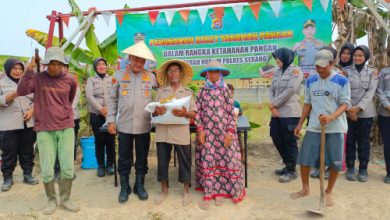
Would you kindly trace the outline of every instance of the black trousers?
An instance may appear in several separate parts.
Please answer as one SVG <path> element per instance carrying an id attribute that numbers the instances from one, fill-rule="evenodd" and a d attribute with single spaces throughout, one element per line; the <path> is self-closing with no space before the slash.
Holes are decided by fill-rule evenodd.
<path id="1" fill-rule="evenodd" d="M 348 120 L 348 128 L 346 148 L 346 164 L 348 168 L 354 168 L 354 164 L 356 157 L 356 142 L 358 146 L 357 148 L 359 163 L 359 169 L 367 169 L 370 156 L 370 135 L 373 123 L 373 118 L 360 118 L 356 121 Z"/>
<path id="2" fill-rule="evenodd" d="M 157 142 L 157 148 L 158 170 L 158 181 L 160 182 L 164 181 L 168 181 L 169 177 L 168 176 L 169 165 L 171 157 L 172 147 L 173 145 L 177 155 L 179 166 L 179 182 L 184 183 L 191 183 L 191 145 L 175 145 L 163 142 Z"/>
<path id="3" fill-rule="evenodd" d="M 4 131 L 3 135 L 3 139 L 1 144 L 2 152 L 2 164 L 1 169 L 4 178 L 8 178 L 12 177 L 13 172 L 15 169 L 17 163 L 17 159 L 19 158 L 19 162 L 24 174 L 31 174 L 33 169 L 34 163 L 34 157 L 35 155 L 33 145 L 36 140 L 36 134 L 32 128 L 26 128 L 24 129 L 8 131 Z"/>
<path id="4" fill-rule="evenodd" d="M 150 144 L 150 133 L 138 134 L 130 134 L 119 132 L 118 139 L 119 144 L 119 148 L 118 171 L 119 175 L 124 176 L 129 175 L 131 171 L 131 167 L 133 164 L 133 154 L 134 142 L 135 144 L 135 148 L 136 158 L 135 165 L 136 175 L 143 175 L 147 174 L 148 168 L 147 161 Z"/>
<path id="5" fill-rule="evenodd" d="M 390 132 L 390 117 L 378 116 L 378 123 L 383 141 L 384 147 L 384 157 L 386 166 L 387 176 L 389 176 L 390 174 Z"/>
<path id="6" fill-rule="evenodd" d="M 282 158 L 284 163 L 289 171 L 295 172 L 295 168 L 296 166 L 298 153 L 297 138 L 294 133 L 294 130 L 299 122 L 299 118 L 280 118 L 272 117 L 270 124 L 270 135 L 272 138 L 273 142 Z"/>
<path id="7" fill-rule="evenodd" d="M 115 136 L 110 134 L 107 132 L 100 132 L 100 127 L 106 122 L 106 118 L 104 116 L 91 113 L 90 114 L 90 122 L 95 138 L 95 153 L 98 165 L 101 167 L 110 166 L 112 166 L 114 162 L 115 144 Z M 107 160 L 105 165 L 105 156 L 107 156 Z"/>

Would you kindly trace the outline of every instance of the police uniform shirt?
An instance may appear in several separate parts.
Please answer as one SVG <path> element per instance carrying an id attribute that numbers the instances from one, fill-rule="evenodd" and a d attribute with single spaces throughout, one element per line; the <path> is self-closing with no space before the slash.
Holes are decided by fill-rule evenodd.
<path id="1" fill-rule="evenodd" d="M 97 75 L 88 78 L 85 90 L 88 106 L 88 111 L 95 114 L 100 114 L 100 110 L 103 106 L 107 106 L 110 95 L 111 88 L 112 84 L 112 78 L 110 75 L 106 74 L 104 78 L 102 78 Z"/>
<path id="2" fill-rule="evenodd" d="M 109 101 L 109 113 L 107 119 L 108 123 L 116 122 L 118 131 L 123 133 L 132 134 L 141 134 L 150 132 L 151 126 L 150 122 L 151 118 L 150 113 L 143 109 L 152 101 L 152 89 L 158 86 L 155 76 L 151 73 L 145 70 L 137 74 L 135 74 L 130 71 L 125 70 L 121 70 L 117 72 L 112 80 L 112 89 Z M 117 118 L 117 113 L 118 115 L 118 121 Z"/>
<path id="3" fill-rule="evenodd" d="M 282 69 L 279 68 L 276 72 L 273 78 L 270 90 L 270 94 L 269 99 L 272 104 L 278 109 L 281 118 L 292 117 L 300 117 L 302 112 L 302 107 L 300 101 L 300 90 L 302 86 L 303 75 L 299 68 L 290 65 L 282 75 Z"/>
<path id="4" fill-rule="evenodd" d="M 20 96 L 15 98 L 10 102 L 6 104 L 6 96 L 11 93 L 16 91 L 18 84 L 13 81 L 7 76 L 6 76 L 0 80 L 0 130 L 1 131 L 24 129 L 24 115 L 27 111 L 31 109 L 33 105 L 33 94 L 25 96 Z M 34 126 L 34 119 L 32 118 L 26 122 L 26 127 L 30 128 Z"/>
<path id="5" fill-rule="evenodd" d="M 358 114 L 358 118 L 367 118 L 376 117 L 377 115 L 375 104 L 373 99 L 376 92 L 377 87 L 378 83 L 378 73 L 376 68 L 368 65 L 364 66 L 360 73 L 356 69 L 354 65 L 345 68 L 346 73 L 350 83 L 351 89 L 351 103 L 352 107 L 355 106 L 359 107 L 361 110 Z"/>
<path id="6" fill-rule="evenodd" d="M 377 89 L 376 93 L 379 100 L 379 103 L 378 114 L 382 116 L 389 117 L 390 117 L 390 113 L 387 109 L 390 105 L 390 67 L 381 70 L 379 74 L 379 80 Z"/>
<path id="7" fill-rule="evenodd" d="M 296 53 L 298 57 L 298 65 L 301 69 L 303 73 L 311 75 L 315 74 L 315 57 L 318 51 L 325 46 L 327 45 L 321 41 L 316 39 L 310 40 L 306 40 L 304 39 L 299 43 L 296 49 Z"/>

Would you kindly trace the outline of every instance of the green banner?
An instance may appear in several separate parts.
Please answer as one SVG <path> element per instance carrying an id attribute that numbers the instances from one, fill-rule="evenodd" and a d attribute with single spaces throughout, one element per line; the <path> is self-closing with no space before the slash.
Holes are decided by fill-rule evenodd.
<path id="1" fill-rule="evenodd" d="M 167 21 L 167 13 L 161 10 L 154 24 L 152 24 L 148 13 L 128 14 L 124 16 L 122 24 L 117 21 L 117 34 L 119 55 L 124 55 L 121 51 L 132 45 L 136 40 L 145 40 L 157 59 L 157 64 L 148 64 L 151 69 L 159 67 L 164 61 L 171 59 L 179 59 L 184 60 L 194 68 L 194 80 L 200 80 L 199 71 L 212 59 L 217 59 L 232 71 L 228 78 L 252 78 L 269 76 L 267 71 L 276 65 L 271 53 L 282 46 L 294 49 L 298 55 L 295 62 L 307 74 L 314 69 L 314 57 L 317 50 L 331 42 L 331 2 L 325 12 L 319 1 L 313 1 L 312 12 L 299 0 L 295 1 L 282 1 L 278 18 L 276 16 L 267 2 L 263 2 L 257 20 L 249 5 L 236 4 L 224 7 L 224 12 L 222 16 L 217 16 L 212 7 L 208 10 L 203 23 L 197 8 L 191 8 L 187 22 L 182 17 L 178 10 L 174 14 L 170 26 Z M 242 15 L 239 20 L 236 12 L 242 6 Z"/>

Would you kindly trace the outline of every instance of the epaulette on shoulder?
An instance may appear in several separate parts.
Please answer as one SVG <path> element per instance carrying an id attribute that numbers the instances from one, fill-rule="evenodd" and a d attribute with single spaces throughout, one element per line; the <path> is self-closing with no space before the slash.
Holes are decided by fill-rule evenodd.
<path id="1" fill-rule="evenodd" d="M 373 69 L 377 70 L 377 68 L 375 66 L 371 65 L 367 65 L 367 67 Z"/>
<path id="2" fill-rule="evenodd" d="M 384 74 L 390 74 L 390 67 L 385 67 L 387 68 L 384 68 L 380 71 Z"/>

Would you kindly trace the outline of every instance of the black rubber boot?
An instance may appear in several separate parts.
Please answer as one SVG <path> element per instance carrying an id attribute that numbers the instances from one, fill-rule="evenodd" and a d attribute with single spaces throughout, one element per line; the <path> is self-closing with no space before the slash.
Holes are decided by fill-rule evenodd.
<path id="1" fill-rule="evenodd" d="M 368 180 L 368 174 L 367 169 L 359 169 L 358 177 L 357 178 L 359 182 L 367 182 Z"/>
<path id="2" fill-rule="evenodd" d="M 347 172 L 345 173 L 346 177 L 347 180 L 352 181 L 356 181 L 356 179 L 355 168 L 347 168 Z"/>
<path id="3" fill-rule="evenodd" d="M 126 203 L 128 200 L 128 198 L 131 193 L 131 188 L 129 184 L 129 176 L 127 175 L 125 176 L 120 176 L 120 181 L 121 189 L 119 195 L 119 203 Z"/>
<path id="4" fill-rule="evenodd" d="M 114 169 L 113 165 L 109 165 L 111 166 L 107 166 L 106 169 L 106 175 L 110 175 L 109 176 L 114 174 Z"/>
<path id="5" fill-rule="evenodd" d="M 11 188 L 14 182 L 13 183 L 13 178 L 11 177 L 6 177 L 8 178 L 4 178 L 4 181 L 2 186 L 1 187 L 1 191 L 6 192 L 4 191 L 9 191 Z"/>
<path id="6" fill-rule="evenodd" d="M 287 173 L 288 172 L 286 167 L 282 167 L 284 168 L 279 168 L 274 171 L 275 175 L 280 176 L 281 176 Z"/>
<path id="7" fill-rule="evenodd" d="M 23 174 L 24 178 L 23 182 L 29 185 L 34 185 L 39 184 L 39 180 L 35 178 L 30 174 L 24 174 L 24 176 Z"/>
<path id="8" fill-rule="evenodd" d="M 137 175 L 136 178 L 136 183 L 135 181 L 133 192 L 139 196 L 137 197 L 141 200 L 147 200 L 148 198 L 148 194 L 144 187 L 144 180 L 145 176 L 143 175 Z"/>
<path id="9" fill-rule="evenodd" d="M 99 165 L 98 169 L 97 170 L 97 176 L 100 177 L 104 177 L 105 175 L 105 167 L 103 165 Z"/>

